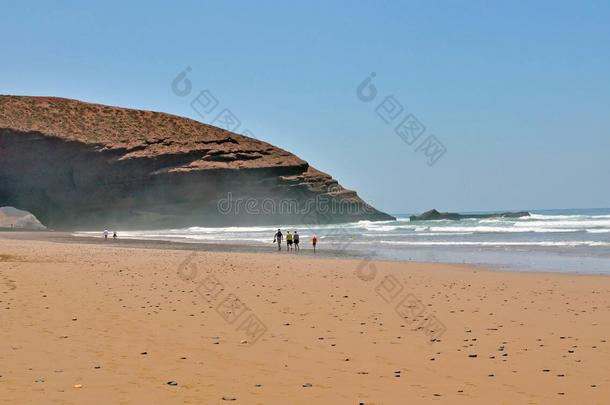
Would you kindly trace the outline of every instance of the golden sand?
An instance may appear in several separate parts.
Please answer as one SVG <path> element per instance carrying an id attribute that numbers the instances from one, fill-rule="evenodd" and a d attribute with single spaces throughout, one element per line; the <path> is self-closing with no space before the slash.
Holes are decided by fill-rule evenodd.
<path id="1" fill-rule="evenodd" d="M 112 243 L 74 244 L 0 239 L 0 404 L 76 404 L 408 404 L 608 404 L 610 400 L 610 278 L 602 276 L 496 272 L 466 266 L 317 259 L 308 252 L 297 255 L 274 251 L 267 254 L 192 252 L 118 247 Z"/>

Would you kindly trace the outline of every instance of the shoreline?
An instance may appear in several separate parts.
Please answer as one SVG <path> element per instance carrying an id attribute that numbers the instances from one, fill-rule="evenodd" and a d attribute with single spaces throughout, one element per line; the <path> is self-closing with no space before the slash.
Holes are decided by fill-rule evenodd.
<path id="1" fill-rule="evenodd" d="M 0 232 L 0 240 L 22 240 L 41 241 L 65 244 L 77 244 L 94 245 L 112 248 L 125 248 L 203 252 L 265 254 L 278 255 L 276 244 L 270 242 L 270 247 L 235 243 L 215 243 L 196 241 L 181 242 L 158 239 L 121 238 L 114 240 L 110 237 L 106 242 L 100 237 L 81 235 L 77 236 L 72 232 L 42 231 L 21 231 L 17 232 Z M 525 273 L 577 276 L 596 276 L 609 277 L 610 273 L 541 270 L 535 269 L 520 270 L 509 267 L 503 267 L 499 265 L 461 262 L 453 262 L 378 258 L 363 251 L 346 249 L 342 250 L 318 248 L 317 254 L 310 247 L 304 248 L 298 253 L 287 251 L 284 243 L 280 254 L 285 254 L 306 259 L 327 259 L 371 261 L 378 262 L 433 265 L 443 265 L 474 268 L 480 271 L 516 273 L 520 274 Z"/>

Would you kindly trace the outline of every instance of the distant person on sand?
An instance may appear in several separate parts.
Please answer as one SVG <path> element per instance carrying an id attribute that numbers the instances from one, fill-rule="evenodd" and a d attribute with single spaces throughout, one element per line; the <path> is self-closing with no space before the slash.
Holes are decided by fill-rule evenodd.
<path id="1" fill-rule="evenodd" d="M 295 229 L 293 237 L 294 247 L 296 251 L 300 251 L 299 242 L 300 237 L 297 231 Z"/>
<path id="2" fill-rule="evenodd" d="M 312 242 L 314 253 L 316 253 L 317 237 L 315 234 L 312 239 Z"/>
<path id="3" fill-rule="evenodd" d="M 293 242 L 293 236 L 289 230 L 287 233 L 286 239 L 287 241 L 287 248 L 289 252 L 292 248 Z"/>
<path id="4" fill-rule="evenodd" d="M 113 234 L 113 239 L 116 240 L 118 236 L 117 237 L 117 233 L 115 230 Z"/>
<path id="5" fill-rule="evenodd" d="M 106 241 L 108 238 L 109 232 L 108 230 L 104 230 L 103 234 Z"/>
<path id="6" fill-rule="evenodd" d="M 281 246 L 283 235 L 280 230 L 279 228 L 274 236 L 274 242 L 277 242 L 278 246 L 278 250 L 281 251 Z"/>

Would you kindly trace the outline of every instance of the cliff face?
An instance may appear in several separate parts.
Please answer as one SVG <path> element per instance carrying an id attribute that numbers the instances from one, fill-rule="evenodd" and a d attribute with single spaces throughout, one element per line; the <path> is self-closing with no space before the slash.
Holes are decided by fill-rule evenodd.
<path id="1" fill-rule="evenodd" d="M 11 206 L 31 212 L 46 226 L 52 229 L 152 229 L 194 226 L 217 226 L 286 223 L 306 224 L 393 219 L 389 215 L 379 212 L 360 199 L 355 192 L 343 189 L 332 177 L 313 168 L 293 154 L 269 144 L 188 119 L 161 113 L 105 106 L 58 98 L 38 97 L 0 96 L 0 206 Z"/>

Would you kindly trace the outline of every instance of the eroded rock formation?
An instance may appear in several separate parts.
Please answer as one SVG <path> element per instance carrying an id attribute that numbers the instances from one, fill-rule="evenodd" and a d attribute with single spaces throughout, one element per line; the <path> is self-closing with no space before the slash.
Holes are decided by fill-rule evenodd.
<path id="1" fill-rule="evenodd" d="M 313 168 L 295 155 L 269 144 L 188 119 L 162 113 L 112 107 L 58 98 L 42 97 L 0 96 L 0 206 L 12 206 L 31 212 L 46 226 L 52 229 L 99 229 L 105 227 L 124 229 L 155 229 L 194 226 L 218 226 L 285 223 L 306 224 L 393 219 L 389 215 L 379 212 L 360 199 L 355 192 L 344 189 L 332 177 Z"/>
<path id="2" fill-rule="evenodd" d="M 45 228 L 32 214 L 25 211 L 18 210 L 11 207 L 2 207 L 0 210 L 0 228 L 30 230 L 41 230 Z"/>

